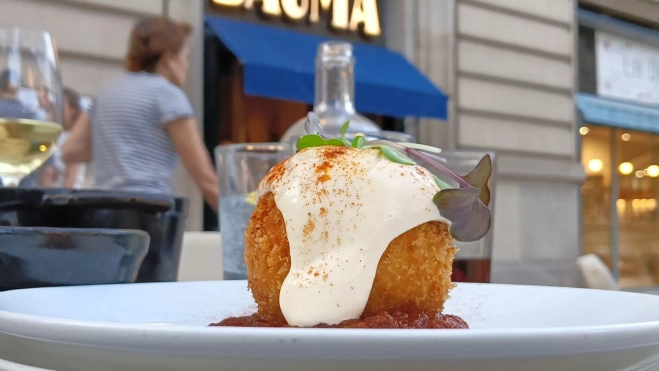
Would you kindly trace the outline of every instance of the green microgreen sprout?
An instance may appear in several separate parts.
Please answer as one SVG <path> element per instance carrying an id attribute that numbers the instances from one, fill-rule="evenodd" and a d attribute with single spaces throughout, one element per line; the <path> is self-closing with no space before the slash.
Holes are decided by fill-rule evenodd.
<path id="1" fill-rule="evenodd" d="M 345 146 L 360 149 L 365 145 L 366 141 L 362 135 L 356 135 L 352 142 L 351 142 L 344 137 L 349 127 L 350 121 L 346 121 L 342 126 L 339 139 L 333 138 L 325 139 L 323 128 L 317 115 L 313 112 L 309 112 L 305 124 L 305 130 L 309 133 L 299 138 L 297 142 L 297 149 L 299 150 L 312 147 L 327 146 Z"/>

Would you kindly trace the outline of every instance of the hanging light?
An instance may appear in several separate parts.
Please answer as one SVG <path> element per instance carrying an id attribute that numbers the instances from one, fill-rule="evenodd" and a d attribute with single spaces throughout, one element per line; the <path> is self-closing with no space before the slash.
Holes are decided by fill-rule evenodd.
<path id="1" fill-rule="evenodd" d="M 632 173 L 634 171 L 634 167 L 632 163 L 628 162 L 624 162 L 619 165 L 619 169 L 620 173 L 624 175 L 628 175 Z"/>
<path id="2" fill-rule="evenodd" d="M 588 162 L 588 169 L 593 172 L 598 172 L 602 170 L 603 168 L 603 162 L 599 159 L 593 159 Z"/>

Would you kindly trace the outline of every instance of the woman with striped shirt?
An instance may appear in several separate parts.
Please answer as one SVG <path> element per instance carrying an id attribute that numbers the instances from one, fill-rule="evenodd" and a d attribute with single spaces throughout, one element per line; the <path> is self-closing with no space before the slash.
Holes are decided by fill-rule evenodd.
<path id="1" fill-rule="evenodd" d="M 210 157 L 197 131 L 197 125 L 190 102 L 181 88 L 185 82 L 188 69 L 188 48 L 185 42 L 192 29 L 189 25 L 160 17 L 140 20 L 133 29 L 125 62 L 127 71 L 122 75 L 102 88 L 97 95 L 89 116 L 82 114 L 62 148 L 62 159 L 68 163 L 90 162 L 97 188 L 121 191 L 174 194 L 171 178 L 180 158 L 208 204 L 217 211 L 219 186 Z"/>

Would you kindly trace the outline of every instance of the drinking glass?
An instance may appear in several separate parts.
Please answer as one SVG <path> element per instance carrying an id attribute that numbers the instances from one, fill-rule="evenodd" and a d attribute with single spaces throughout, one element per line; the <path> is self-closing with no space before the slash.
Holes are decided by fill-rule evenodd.
<path id="1" fill-rule="evenodd" d="M 62 130 L 61 124 L 62 120 L 63 102 L 62 84 L 56 47 L 53 38 L 46 32 L 13 28 L 0 28 L 0 177 L 4 186 L 17 186 L 23 178 L 42 165 L 51 155 L 55 149 L 56 142 Z"/>
<path id="2" fill-rule="evenodd" d="M 221 233 L 223 256 L 223 271 L 225 280 L 231 280 L 246 279 L 246 268 L 244 260 L 244 237 L 248 222 L 255 208 L 256 201 L 255 192 L 260 181 L 265 177 L 272 167 L 294 153 L 289 146 L 278 143 L 243 143 L 217 146 L 215 152 L 218 177 L 220 186 L 219 229 Z"/>
<path id="3" fill-rule="evenodd" d="M 482 239 L 472 242 L 463 242 L 455 241 L 455 247 L 460 250 L 457 251 L 453 264 L 452 282 L 467 282 L 490 283 L 490 277 L 491 263 L 493 240 L 493 222 L 489 231 Z M 466 175 L 472 170 L 485 155 L 489 154 L 492 161 L 492 175 L 488 183 L 491 195 L 490 202 L 488 206 L 492 215 L 492 221 L 494 221 L 495 190 L 496 180 L 496 156 L 494 152 L 455 150 L 457 151 L 443 151 L 438 155 L 448 160 L 444 165 L 452 171 L 460 175 Z M 436 171 L 429 168 L 436 175 L 441 175 Z"/>

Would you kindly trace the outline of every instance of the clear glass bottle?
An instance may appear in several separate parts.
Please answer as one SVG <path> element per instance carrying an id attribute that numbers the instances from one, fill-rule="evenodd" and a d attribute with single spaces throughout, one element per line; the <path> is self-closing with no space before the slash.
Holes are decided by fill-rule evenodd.
<path id="1" fill-rule="evenodd" d="M 341 128 L 346 121 L 350 119 L 350 125 L 347 137 L 360 133 L 366 136 L 380 137 L 381 130 L 379 126 L 367 118 L 356 113 L 354 103 L 355 86 L 354 77 L 354 70 L 355 60 L 352 53 L 353 49 L 351 43 L 339 41 L 329 41 L 319 45 L 316 61 L 315 96 L 314 111 L 318 116 L 327 137 L 339 137 Z M 288 143 L 305 134 L 304 124 L 307 117 L 303 117 L 290 127 L 282 137 L 281 142 Z"/>

